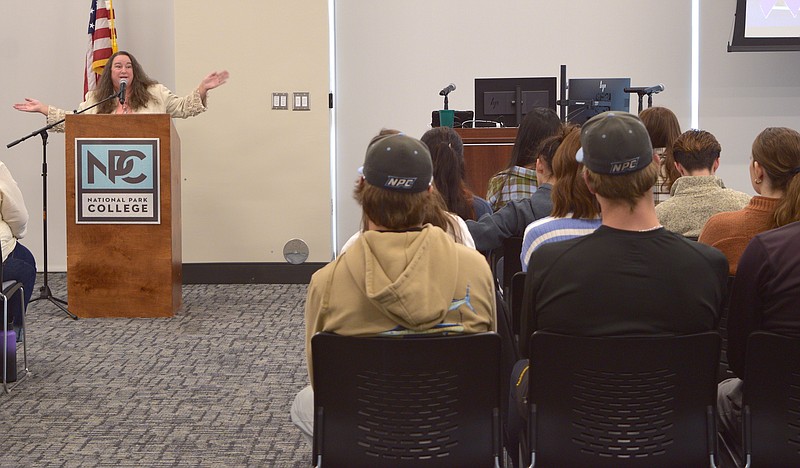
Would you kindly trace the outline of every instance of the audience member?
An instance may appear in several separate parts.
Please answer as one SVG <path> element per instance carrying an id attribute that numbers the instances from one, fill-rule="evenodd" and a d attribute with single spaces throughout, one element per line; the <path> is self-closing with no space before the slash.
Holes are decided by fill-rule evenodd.
<path id="1" fill-rule="evenodd" d="M 366 153 L 362 176 L 354 192 L 370 228 L 343 254 L 312 276 L 305 306 L 307 364 L 313 387 L 313 374 L 310 341 L 317 332 L 330 332 L 344 335 L 397 337 L 412 334 L 485 332 L 496 330 L 496 309 L 493 277 L 484 257 L 477 252 L 456 243 L 440 228 L 424 223 L 425 213 L 431 203 L 433 169 L 429 151 L 422 142 L 404 135 L 384 135 L 373 140 Z M 313 430 L 313 390 L 309 386 L 296 395 L 291 410 L 292 420 L 310 440 Z"/>
<path id="2" fill-rule="evenodd" d="M 542 182 L 538 180 L 535 166 L 537 155 L 537 149 L 543 139 L 556 133 L 561 128 L 561 123 L 557 115 L 552 109 L 544 108 L 534 108 L 524 118 L 519 127 L 508 166 L 490 179 L 486 198 L 494 211 L 498 211 L 510 201 L 528 199 L 535 192 Z"/>
<path id="3" fill-rule="evenodd" d="M 36 277 L 36 267 L 35 260 L 31 252 L 17 240 L 26 235 L 29 216 L 19 187 L 5 164 L 0 161 L 0 248 L 2 252 L 2 275 L 3 281 L 14 280 L 21 282 L 23 286 L 23 307 L 27 308 L 34 289 Z M 8 318 L 11 322 L 19 341 L 24 333 L 23 327 L 23 309 L 20 304 L 18 293 L 8 299 Z"/>
<path id="4" fill-rule="evenodd" d="M 440 228 L 446 232 L 456 242 L 471 248 L 475 249 L 475 244 L 471 235 L 463 219 L 456 214 L 447 211 L 444 200 L 434 185 L 430 199 L 430 203 L 426 208 L 423 224 L 431 224 Z M 341 248 L 340 253 L 345 252 L 353 243 L 357 241 L 363 232 L 369 230 L 368 218 L 362 212 L 362 228 L 350 237 Z M 403 133 L 395 129 L 383 128 L 375 138 L 383 136 L 396 135 Z M 359 185 L 361 178 L 355 183 Z M 364 170 L 360 167 L 359 172 Z"/>
<path id="5" fill-rule="evenodd" d="M 82 110 L 101 102 L 98 106 L 85 112 L 90 114 L 167 113 L 176 118 L 188 118 L 204 112 L 207 107 L 207 95 L 209 91 L 226 83 L 229 76 L 228 71 L 213 72 L 206 76 L 192 93 L 184 97 L 177 96 L 164 86 L 149 77 L 133 55 L 125 51 L 118 51 L 109 58 L 98 83 L 98 88 L 87 93 L 85 101 L 77 109 Z M 24 102 L 12 105 L 15 109 L 26 112 L 38 112 L 46 116 L 48 125 L 64 119 L 66 111 L 43 103 L 35 99 L 25 98 Z M 120 93 L 121 81 L 127 82 L 124 99 L 113 99 L 103 102 L 108 97 Z M 54 126 L 53 131 L 64 131 L 64 123 Z"/>
<path id="6" fill-rule="evenodd" d="M 580 336 L 607 336 L 685 334 L 715 329 L 727 277 L 727 264 L 723 255 L 713 248 L 685 239 L 660 227 L 655 213 L 652 190 L 659 170 L 647 130 L 637 117 L 623 112 L 604 112 L 587 121 L 580 132 L 581 148 L 575 158 L 585 166 L 582 175 L 589 191 L 595 195 L 602 211 L 602 225 L 592 233 L 571 239 L 542 245 L 531 254 L 522 307 L 519 345 L 523 359 L 548 359 L 547 356 L 529 356 L 528 338 L 537 330 Z M 511 426 L 527 415 L 524 399 L 528 375 L 525 360 L 516 365 L 511 377 L 516 389 L 508 416 Z"/>
<path id="7" fill-rule="evenodd" d="M 800 250 L 797 243 L 800 238 L 800 222 L 794 222 L 782 227 L 757 234 L 748 245 L 741 256 L 732 290 L 728 322 L 728 346 L 727 353 L 730 368 L 737 377 L 720 382 L 718 391 L 719 466 L 743 466 L 742 423 L 742 396 L 747 340 L 752 332 L 759 330 L 800 338 L 800 317 L 798 306 L 800 302 Z M 793 170 L 800 173 L 800 165 Z M 796 359 L 796 356 L 787 356 L 787 359 Z M 758 385 L 757 381 L 748 385 Z"/>
<path id="8" fill-rule="evenodd" d="M 684 236 L 696 239 L 705 224 L 712 215 L 721 212 L 740 210 L 750 202 L 750 195 L 726 188 L 722 180 L 714 174 L 719 166 L 721 146 L 711 133 L 701 130 L 690 130 L 680 135 L 673 143 L 672 154 L 681 177 L 676 180 L 671 189 L 671 197 L 656 206 L 656 212 L 659 220 L 666 229 Z"/>
<path id="9" fill-rule="evenodd" d="M 749 205 L 739 211 L 719 213 L 711 217 L 705 225 L 699 237 L 699 241 L 717 248 L 725 254 L 729 262 L 730 275 L 736 275 L 739 258 L 751 239 L 758 233 L 796 221 L 800 221 L 800 177 L 797 172 L 800 167 L 800 133 L 792 129 L 771 127 L 764 130 L 756 138 L 752 146 L 752 156 L 749 168 L 752 187 L 759 194 L 751 199 Z"/>
<path id="10" fill-rule="evenodd" d="M 590 191 L 595 194 L 602 211 L 602 225 L 593 233 L 569 240 L 542 245 L 532 253 L 526 281 L 520 332 L 522 356 L 528 357 L 527 339 L 536 329 L 565 334 L 588 336 L 667 334 L 687 334 L 715 329 L 727 279 L 727 261 L 719 251 L 708 246 L 687 240 L 662 228 L 655 213 L 652 190 L 659 170 L 646 128 L 636 116 L 622 112 L 605 112 L 588 120 L 581 130 L 581 148 L 576 159 L 584 164 L 584 178 Z"/>
<path id="11" fill-rule="evenodd" d="M 446 211 L 444 202 L 439 194 L 434 187 L 431 193 L 430 203 L 425 212 L 423 223 L 436 226 L 443 230 L 456 242 L 472 249 L 476 248 L 473 238 L 464 220 L 456 214 Z M 362 228 L 351 236 L 345 243 L 340 250 L 340 254 L 343 253 L 355 243 L 365 231 L 369 230 L 369 221 L 362 213 Z"/>
<path id="12" fill-rule="evenodd" d="M 551 194 L 553 173 L 552 172 L 552 160 L 556 150 L 565 137 L 563 127 L 551 138 L 545 138 L 538 147 L 535 165 L 539 186 L 536 192 L 528 198 L 511 201 L 494 213 L 488 216 L 484 216 L 477 221 L 467 220 L 468 228 L 475 242 L 476 248 L 484 253 L 488 253 L 502 245 L 505 239 L 516 236 L 523 236 L 525 230 L 530 223 L 536 220 L 550 215 L 552 208 Z"/>
<path id="13" fill-rule="evenodd" d="M 670 150 L 673 143 L 681 133 L 680 125 L 676 116 L 670 109 L 663 107 L 649 107 L 638 114 L 647 129 L 656 154 L 661 162 L 658 179 L 653 188 L 655 205 L 669 198 L 671 187 L 680 174 L 675 166 Z"/>
<path id="14" fill-rule="evenodd" d="M 576 162 L 576 153 L 580 147 L 580 128 L 572 127 L 556 151 L 552 163 L 554 180 L 551 197 L 553 205 L 552 215 L 533 222 L 525 230 L 520 258 L 523 271 L 527 271 L 529 267 L 528 262 L 533 251 L 543 244 L 570 239 L 593 232 L 601 225 L 599 206 L 595 197 L 589 190 L 583 178 L 583 164 Z"/>
<path id="15" fill-rule="evenodd" d="M 487 201 L 473 194 L 467 187 L 465 181 L 465 170 L 463 144 L 461 137 L 450 127 L 436 127 L 423 134 L 421 141 L 427 145 L 431 153 L 434 173 L 434 185 L 443 198 L 447 211 L 455 214 L 464 219 L 478 220 L 483 214 L 492 214 L 492 209 Z"/>

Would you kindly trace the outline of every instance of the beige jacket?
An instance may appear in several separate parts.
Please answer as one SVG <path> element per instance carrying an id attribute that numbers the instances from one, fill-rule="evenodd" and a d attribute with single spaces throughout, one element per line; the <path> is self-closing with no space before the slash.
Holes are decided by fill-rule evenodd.
<path id="1" fill-rule="evenodd" d="M 148 90 L 154 99 L 148 102 L 147 106 L 141 109 L 137 109 L 134 113 L 143 114 L 169 114 L 174 118 L 188 118 L 204 112 L 207 108 L 202 102 L 199 91 L 195 89 L 192 93 L 184 97 L 177 96 L 164 86 L 160 84 L 153 84 Z M 48 125 L 65 118 L 67 112 L 49 105 L 47 119 Z M 87 94 L 87 100 L 80 104 L 78 110 L 82 110 L 99 102 L 102 98 L 93 91 Z M 54 126 L 52 131 L 64 132 L 64 123 Z M 87 114 L 95 114 L 97 107 L 86 111 Z"/>
<path id="2" fill-rule="evenodd" d="M 456 243 L 440 228 L 427 225 L 420 231 L 392 232 L 367 231 L 343 254 L 313 275 L 309 286 L 305 310 L 306 328 L 306 355 L 308 362 L 309 374 L 313 379 L 310 341 L 314 334 L 325 331 L 349 336 L 400 335 L 412 333 L 472 333 L 496 330 L 496 308 L 492 274 L 484 257 L 476 251 Z"/>

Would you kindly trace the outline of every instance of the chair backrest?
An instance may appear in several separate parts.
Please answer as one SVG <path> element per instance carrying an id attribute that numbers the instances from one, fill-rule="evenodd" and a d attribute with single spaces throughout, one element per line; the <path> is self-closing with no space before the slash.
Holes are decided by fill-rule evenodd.
<path id="1" fill-rule="evenodd" d="M 800 466 L 800 338 L 792 338 L 759 331 L 751 334 L 748 339 L 743 392 L 745 457 L 757 466 L 782 467 L 793 467 Z"/>
<path id="2" fill-rule="evenodd" d="M 504 290 L 508 295 L 513 276 L 518 272 L 522 271 L 520 256 L 522 246 L 523 238 L 518 236 L 514 236 L 504 240 L 503 243 L 504 258 L 503 273 L 503 284 Z"/>
<path id="3" fill-rule="evenodd" d="M 345 337 L 321 332 L 312 338 L 315 419 L 314 430 L 314 463 L 327 467 L 450 467 L 495 466 L 501 452 L 500 433 L 500 336 L 494 333 L 440 337 L 408 338 Z"/>
<path id="4" fill-rule="evenodd" d="M 530 409 L 528 435 L 529 452 L 536 466 L 584 466 L 603 467 L 654 466 L 709 466 L 714 457 L 715 437 L 716 372 L 719 356 L 719 334 L 714 331 L 692 335 L 649 337 L 576 337 L 536 331 L 530 338 L 531 359 L 528 396 Z"/>
<path id="5" fill-rule="evenodd" d="M 503 240 L 502 246 L 493 250 L 488 253 L 488 260 L 494 276 L 507 305 L 510 305 L 509 297 L 513 275 L 522 270 L 520 256 L 522 246 L 523 238 L 518 236 L 513 236 Z M 502 259 L 502 266 L 499 264 Z"/>
<path id="6" fill-rule="evenodd" d="M 526 272 L 519 271 L 513 275 L 511 285 L 511 292 L 509 295 L 509 309 L 511 312 L 512 324 L 513 330 L 516 335 L 519 335 L 520 329 L 522 306 L 524 295 L 526 276 Z"/>

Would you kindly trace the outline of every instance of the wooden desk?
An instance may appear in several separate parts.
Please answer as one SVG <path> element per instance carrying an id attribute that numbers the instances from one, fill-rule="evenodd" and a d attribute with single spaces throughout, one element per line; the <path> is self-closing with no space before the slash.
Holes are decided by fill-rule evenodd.
<path id="1" fill-rule="evenodd" d="M 465 168 L 467 185 L 475 194 L 481 197 L 486 197 L 488 182 L 493 175 L 506 167 L 510 159 L 517 132 L 517 127 L 511 128 L 458 128 L 454 130 L 462 137 L 464 145 Z"/>

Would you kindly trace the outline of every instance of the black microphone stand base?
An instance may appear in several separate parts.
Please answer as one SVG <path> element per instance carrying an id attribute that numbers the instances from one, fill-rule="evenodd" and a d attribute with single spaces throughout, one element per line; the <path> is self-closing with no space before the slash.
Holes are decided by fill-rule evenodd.
<path id="1" fill-rule="evenodd" d="M 65 306 L 67 305 L 67 302 L 54 296 L 49 286 L 48 285 L 44 285 L 40 287 L 40 296 L 30 300 L 31 303 L 36 301 L 43 300 L 47 300 L 60 309 L 70 317 L 74 320 L 78 320 L 78 316 L 69 311 Z"/>

